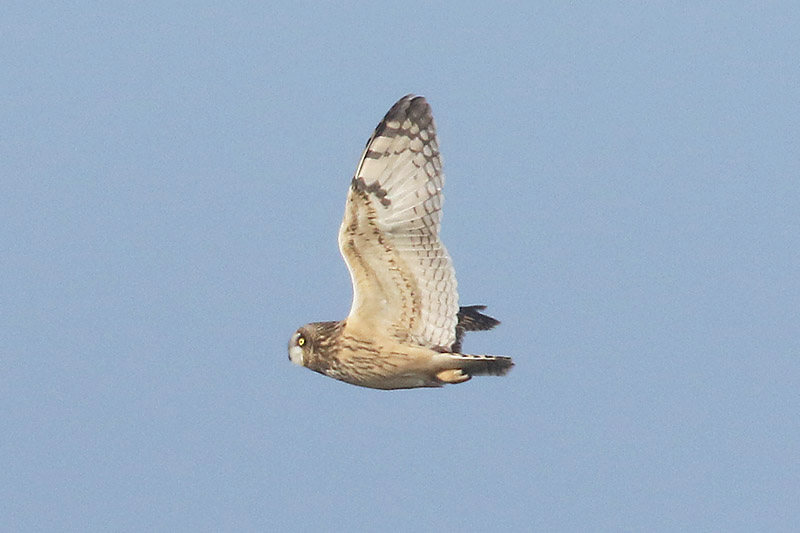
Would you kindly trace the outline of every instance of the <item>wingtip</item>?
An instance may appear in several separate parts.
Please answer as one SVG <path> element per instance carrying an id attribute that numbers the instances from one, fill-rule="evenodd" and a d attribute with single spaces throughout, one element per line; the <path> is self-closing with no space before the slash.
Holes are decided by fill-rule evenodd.
<path id="1" fill-rule="evenodd" d="M 390 109 L 385 116 L 383 122 L 398 119 L 401 117 L 409 116 L 413 118 L 421 116 L 430 113 L 430 107 L 425 97 L 409 93 L 398 100 Z"/>

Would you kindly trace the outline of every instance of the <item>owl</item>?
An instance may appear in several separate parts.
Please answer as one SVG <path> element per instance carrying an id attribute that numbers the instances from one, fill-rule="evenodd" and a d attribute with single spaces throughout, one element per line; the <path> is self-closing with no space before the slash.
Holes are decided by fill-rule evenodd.
<path id="1" fill-rule="evenodd" d="M 500 322 L 482 313 L 484 306 L 459 307 L 456 278 L 451 259 L 439 236 L 442 211 L 444 179 L 435 128 L 430 106 L 422 96 L 407 95 L 391 107 L 368 141 L 349 188 L 343 221 L 339 230 L 338 244 L 351 276 L 354 296 L 349 315 L 342 321 L 313 322 L 298 329 L 290 339 L 288 353 L 292 362 L 333 378 L 355 385 L 378 389 L 405 389 L 462 383 L 477 375 L 505 375 L 514 364 L 509 356 L 460 354 L 464 332 L 493 329 Z"/>

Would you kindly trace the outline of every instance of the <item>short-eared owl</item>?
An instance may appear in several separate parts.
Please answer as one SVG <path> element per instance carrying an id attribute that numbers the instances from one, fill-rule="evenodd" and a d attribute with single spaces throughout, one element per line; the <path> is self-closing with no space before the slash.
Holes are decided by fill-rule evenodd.
<path id="1" fill-rule="evenodd" d="M 439 238 L 444 179 L 431 108 L 423 97 L 406 95 L 391 108 L 369 139 L 350 186 L 338 239 L 340 250 L 351 274 L 354 296 L 349 316 L 343 321 L 310 323 L 298 329 L 289 342 L 290 361 L 333 378 L 356 385 L 380 389 L 434 387 L 467 381 L 474 375 L 505 375 L 513 365 L 510 357 L 460 354 L 463 332 L 491 329 L 500 322 L 481 313 L 483 306 L 459 307 L 455 273 L 448 253 Z"/>

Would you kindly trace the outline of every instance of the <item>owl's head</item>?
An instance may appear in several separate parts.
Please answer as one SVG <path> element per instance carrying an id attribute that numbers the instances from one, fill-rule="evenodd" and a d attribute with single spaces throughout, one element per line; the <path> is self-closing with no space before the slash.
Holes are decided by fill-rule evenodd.
<path id="1" fill-rule="evenodd" d="M 314 322 L 301 327 L 294 333 L 289 342 L 288 349 L 289 359 L 294 363 L 301 366 L 317 369 L 321 361 L 331 357 L 335 357 L 337 350 L 339 337 L 345 322 Z"/>
<path id="2" fill-rule="evenodd" d="M 300 328 L 294 333 L 289 342 L 288 349 L 288 354 L 291 362 L 300 366 L 305 366 L 305 362 L 310 359 L 310 353 L 312 349 L 312 345 L 310 333 L 305 326 Z"/>

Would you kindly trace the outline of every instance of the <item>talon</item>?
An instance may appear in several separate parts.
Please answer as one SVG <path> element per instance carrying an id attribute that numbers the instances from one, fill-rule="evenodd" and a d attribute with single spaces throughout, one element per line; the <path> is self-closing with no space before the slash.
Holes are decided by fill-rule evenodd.
<path id="1" fill-rule="evenodd" d="M 472 377 L 468 374 L 466 374 L 460 369 L 449 369 L 441 371 L 436 374 L 436 378 L 443 382 L 452 384 L 461 383 L 469 380 Z"/>

